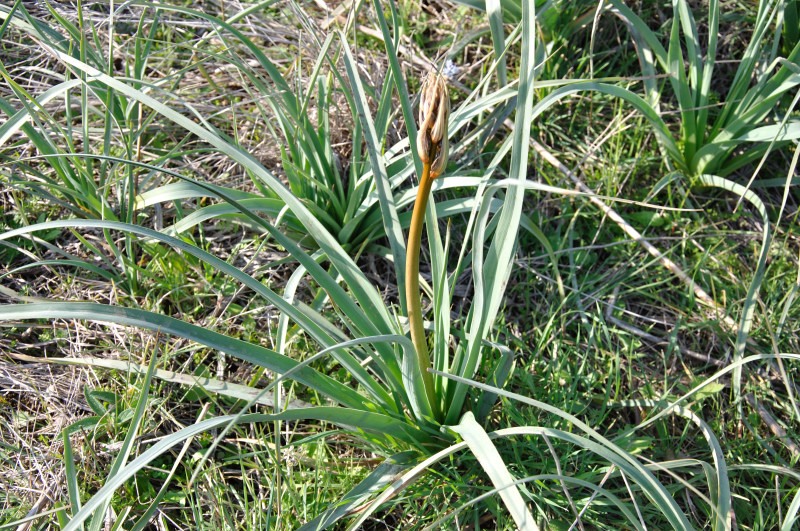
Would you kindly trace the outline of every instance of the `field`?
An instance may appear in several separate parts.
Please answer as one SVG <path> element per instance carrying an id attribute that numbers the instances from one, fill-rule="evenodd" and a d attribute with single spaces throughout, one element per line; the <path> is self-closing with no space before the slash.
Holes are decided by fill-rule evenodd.
<path id="1" fill-rule="evenodd" d="M 37 1 L 9 0 L 0 11 L 0 530 L 323 529 L 688 529 L 788 531 L 800 527 L 800 192 L 800 0 L 722 1 L 413 0 Z"/>

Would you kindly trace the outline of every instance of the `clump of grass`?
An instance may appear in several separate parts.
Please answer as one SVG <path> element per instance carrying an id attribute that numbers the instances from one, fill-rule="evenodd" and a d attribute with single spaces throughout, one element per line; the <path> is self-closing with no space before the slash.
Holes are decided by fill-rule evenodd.
<path id="1" fill-rule="evenodd" d="M 700 43 L 698 26 L 688 2 L 678 1 L 673 3 L 673 17 L 668 45 L 665 49 L 654 32 L 631 10 L 621 2 L 611 2 L 611 7 L 631 29 L 643 71 L 646 103 L 624 94 L 656 127 L 656 134 L 675 169 L 688 176 L 711 175 L 725 176 L 766 156 L 772 150 L 800 138 L 800 129 L 790 114 L 797 102 L 792 102 L 787 113 L 768 119 L 785 96 L 800 84 L 796 75 L 800 46 L 796 43 L 783 58 L 778 55 L 778 47 L 769 41 L 778 42 L 781 25 L 770 32 L 777 17 L 789 2 L 760 2 L 753 32 L 726 95 L 717 95 L 712 92 L 712 80 L 715 75 L 720 19 L 723 10 L 719 2 L 711 2 L 708 7 L 708 38 L 706 43 Z M 657 82 L 658 68 L 665 74 L 679 107 L 680 133 L 677 140 L 665 133 L 669 130 L 655 115 L 659 110 L 660 91 Z"/>

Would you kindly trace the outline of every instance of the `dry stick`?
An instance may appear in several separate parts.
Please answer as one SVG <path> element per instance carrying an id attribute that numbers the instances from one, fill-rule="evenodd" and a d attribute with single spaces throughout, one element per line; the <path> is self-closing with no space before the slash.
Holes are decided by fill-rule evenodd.
<path id="1" fill-rule="evenodd" d="M 745 398 L 749 405 L 756 411 L 757 411 L 764 422 L 769 428 L 775 436 L 783 442 L 794 457 L 800 457 L 800 446 L 791 439 L 785 430 L 777 421 L 766 406 L 756 400 L 752 393 L 747 393 Z"/>
<path id="2" fill-rule="evenodd" d="M 668 258 L 639 232 L 626 221 L 614 210 L 605 203 L 568 168 L 542 145 L 535 140 L 531 138 L 531 146 L 542 158 L 555 167 L 570 179 L 580 191 L 588 195 L 588 199 L 613 221 L 632 239 L 636 241 L 641 245 L 667 269 L 680 279 L 686 286 L 690 288 L 701 303 L 711 308 L 729 331 L 733 332 L 738 328 L 735 322 L 710 296 L 704 289 L 699 286 L 674 262 Z M 513 127 L 513 123 L 507 120 L 504 124 L 508 127 Z"/>
<path id="3" fill-rule="evenodd" d="M 318 7 L 319 7 L 328 13 L 327 19 L 322 22 L 321 26 L 323 30 L 327 31 L 332 24 L 346 17 L 345 13 L 351 11 L 353 4 L 353 0 L 345 1 L 341 3 L 332 10 L 323 0 L 314 0 Z"/>
<path id="4" fill-rule="evenodd" d="M 26 520 L 17 527 L 16 531 L 29 531 L 37 517 L 45 516 L 46 513 L 37 516 L 42 510 L 49 505 L 49 502 L 47 494 L 43 492 L 31 509 L 22 520 Z"/>
<path id="5" fill-rule="evenodd" d="M 619 289 L 619 285 L 615 288 L 606 310 L 605 319 L 617 327 L 652 343 L 657 346 L 669 346 L 670 342 L 663 338 L 647 332 L 618 318 L 614 317 L 613 312 L 616 308 L 624 310 L 624 308 L 616 305 Z M 711 357 L 710 354 L 704 354 L 688 349 L 676 344 L 675 347 L 679 352 L 698 360 L 720 367 L 724 367 L 726 363 Z"/>

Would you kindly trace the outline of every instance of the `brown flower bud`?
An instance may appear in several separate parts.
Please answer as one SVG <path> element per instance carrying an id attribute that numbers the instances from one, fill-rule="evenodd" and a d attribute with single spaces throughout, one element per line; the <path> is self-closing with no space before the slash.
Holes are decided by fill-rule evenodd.
<path id="1" fill-rule="evenodd" d="M 445 78 L 437 72 L 433 71 L 425 78 L 422 85 L 419 109 L 419 133 L 417 139 L 417 149 L 422 162 L 431 164 L 430 171 L 431 178 L 435 178 L 443 172 L 447 164 L 448 152 L 448 139 L 447 132 L 449 113 L 449 94 Z"/>

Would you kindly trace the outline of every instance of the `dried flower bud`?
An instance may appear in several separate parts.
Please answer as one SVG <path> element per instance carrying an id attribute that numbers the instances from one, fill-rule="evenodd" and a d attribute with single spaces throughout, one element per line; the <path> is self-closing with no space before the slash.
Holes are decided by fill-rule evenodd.
<path id="1" fill-rule="evenodd" d="M 419 109 L 419 133 L 417 139 L 417 150 L 422 161 L 431 165 L 430 171 L 431 177 L 435 178 L 443 172 L 447 164 L 448 152 L 448 139 L 447 132 L 449 113 L 449 94 L 445 78 L 437 72 L 433 71 L 423 80 Z"/>

